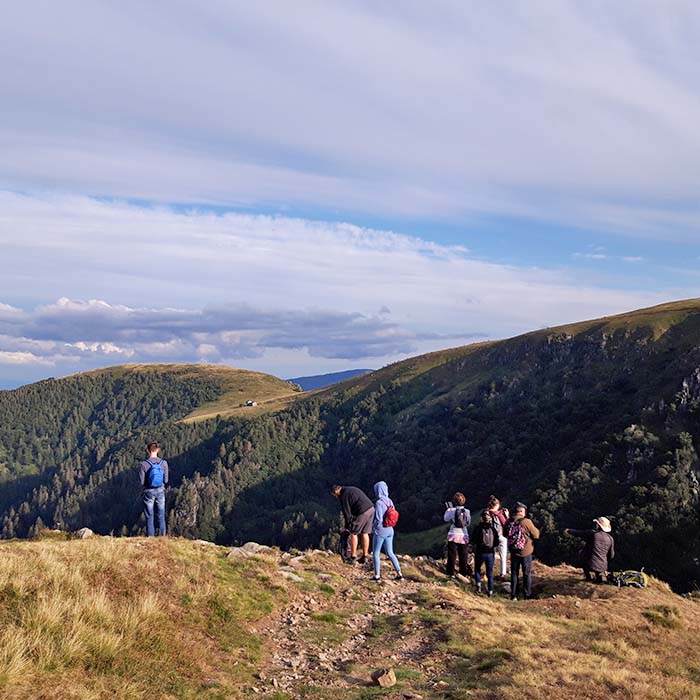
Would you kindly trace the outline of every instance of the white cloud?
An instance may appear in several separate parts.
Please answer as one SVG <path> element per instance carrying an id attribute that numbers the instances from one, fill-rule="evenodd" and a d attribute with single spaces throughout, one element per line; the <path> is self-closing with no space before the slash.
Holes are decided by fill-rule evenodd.
<path id="1" fill-rule="evenodd" d="M 101 300 L 79 301 L 61 298 L 55 304 L 43 305 L 5 323 L 0 319 L 0 364 L 45 364 L 141 361 L 199 361 L 222 362 L 226 360 L 259 358 L 269 349 L 306 351 L 312 357 L 349 360 L 360 358 L 385 357 L 414 350 L 416 341 L 437 339 L 436 335 L 410 332 L 380 318 L 339 312 L 320 311 L 266 311 L 242 305 L 196 310 L 165 308 L 132 308 L 122 305 L 113 305 Z"/>
<path id="2" fill-rule="evenodd" d="M 45 197 L 0 193 L 0 244 L 4 254 L 0 290 L 0 351 L 30 353 L 44 360 L 81 367 L 91 362 L 112 363 L 137 360 L 240 361 L 290 376 L 313 365 L 336 369 L 340 360 L 374 366 L 412 353 L 454 345 L 481 337 L 502 337 L 538 327 L 605 315 L 670 299 L 673 292 L 623 290 L 588 281 L 566 269 L 521 268 L 478 260 L 462 247 L 444 246 L 400 234 L 343 224 L 277 217 L 187 212 L 53 195 Z M 285 357 L 285 368 L 274 367 L 274 358 Z"/>
<path id="3" fill-rule="evenodd" d="M 582 253 L 578 252 L 574 253 L 572 257 L 576 259 L 593 260 L 607 260 L 609 256 L 603 253 Z"/>
<path id="4" fill-rule="evenodd" d="M 696 202 L 700 179 L 700 71 L 700 9 L 692 0 L 628 3 L 512 0 L 504 3 L 370 3 L 216 0 L 206 3 L 122 3 L 34 0 L 5 7 L 0 32 L 0 151 L 0 186 L 31 190 L 42 187 L 123 197 L 278 208 L 289 206 L 414 217 L 451 218 L 486 214 L 530 217 L 660 236 L 697 236 L 700 218 Z"/>
<path id="5" fill-rule="evenodd" d="M 35 364 L 44 365 L 52 365 L 53 361 L 50 359 L 41 357 L 32 353 L 26 352 L 15 352 L 0 350 L 0 364 L 19 365 Z"/>

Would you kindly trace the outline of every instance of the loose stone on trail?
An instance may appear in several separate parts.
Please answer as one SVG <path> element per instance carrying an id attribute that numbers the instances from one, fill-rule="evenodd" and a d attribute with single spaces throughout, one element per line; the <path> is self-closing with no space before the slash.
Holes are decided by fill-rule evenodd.
<path id="1" fill-rule="evenodd" d="M 372 673 L 371 677 L 374 684 L 384 688 L 393 687 L 397 682 L 397 680 L 393 669 L 391 667 L 387 669 L 380 669 Z"/>

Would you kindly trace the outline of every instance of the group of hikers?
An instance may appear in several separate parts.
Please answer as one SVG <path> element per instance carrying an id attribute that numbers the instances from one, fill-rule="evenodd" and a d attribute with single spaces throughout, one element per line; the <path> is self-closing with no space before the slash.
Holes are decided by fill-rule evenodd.
<path id="1" fill-rule="evenodd" d="M 506 582 L 508 574 L 508 556 L 510 552 L 510 598 L 517 599 L 521 589 L 525 600 L 532 596 L 532 562 L 535 542 L 540 536 L 539 530 L 528 516 L 528 508 L 518 501 L 511 510 L 502 507 L 499 499 L 492 495 L 470 534 L 471 512 L 466 506 L 466 496 L 457 491 L 450 502 L 445 503 L 444 522 L 448 524 L 446 574 L 466 578 L 470 574 L 469 557 L 471 551 L 474 558 L 473 573 L 477 593 L 483 593 L 482 568 L 486 576 L 486 593 L 491 598 L 494 593 L 494 573 L 497 553 L 500 567 L 499 579 Z M 340 501 L 349 548 L 347 562 L 364 564 L 369 558 L 371 541 L 373 565 L 373 581 L 381 582 L 381 551 L 385 552 L 394 569 L 396 580 L 403 580 L 400 563 L 393 550 L 394 528 L 400 515 L 390 497 L 386 482 L 378 481 L 374 486 L 374 502 L 359 487 L 334 485 L 330 492 Z M 165 502 L 165 487 L 169 478 L 168 462 L 160 457 L 160 444 L 153 440 L 146 445 L 147 457 L 139 464 L 139 477 L 148 536 L 155 536 L 156 515 L 160 536 L 166 535 Z M 587 581 L 603 582 L 615 553 L 610 521 L 603 516 L 593 519 L 594 528 L 584 530 L 566 529 L 565 534 L 583 539 L 582 568 Z"/>
<path id="2" fill-rule="evenodd" d="M 491 496 L 476 525 L 470 532 L 471 512 L 466 506 L 466 496 L 461 492 L 456 492 L 450 502 L 445 503 L 444 522 L 450 525 L 447 535 L 447 553 L 446 572 L 448 576 L 466 578 L 470 575 L 469 554 L 474 554 L 473 573 L 477 593 L 483 593 L 482 568 L 486 577 L 486 594 L 491 598 L 494 593 L 494 573 L 497 553 L 500 567 L 499 579 L 506 582 L 508 574 L 508 556 L 510 552 L 510 599 L 517 599 L 521 590 L 525 600 L 532 597 L 532 564 L 535 542 L 540 536 L 540 531 L 529 517 L 526 505 L 517 501 L 511 510 L 502 507 L 499 498 Z M 400 563 L 393 550 L 394 526 L 398 520 L 398 513 L 393 502 L 390 498 L 386 482 L 380 481 L 374 485 L 374 503 L 359 487 L 334 485 L 330 491 L 339 500 L 349 541 L 348 562 L 364 564 L 369 556 L 371 535 L 372 539 L 373 581 L 381 581 L 381 551 L 385 552 L 392 564 L 397 581 L 403 579 Z M 610 521 L 604 516 L 593 519 L 593 528 L 584 530 L 566 529 L 565 534 L 583 539 L 582 566 L 586 580 L 600 583 L 604 581 L 615 553 Z"/>

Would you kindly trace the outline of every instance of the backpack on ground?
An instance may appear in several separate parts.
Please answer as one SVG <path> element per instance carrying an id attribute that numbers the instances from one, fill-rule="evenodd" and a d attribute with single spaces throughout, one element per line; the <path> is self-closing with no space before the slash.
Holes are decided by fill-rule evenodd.
<path id="1" fill-rule="evenodd" d="M 627 571 L 615 572 L 608 574 L 608 582 L 619 587 L 626 586 L 624 587 L 647 588 L 648 586 L 648 576 L 643 571 L 625 570 Z"/>
<path id="2" fill-rule="evenodd" d="M 517 551 L 521 551 L 525 548 L 527 543 L 525 531 L 521 523 L 517 521 L 512 521 L 508 531 L 508 545 L 511 550 Z"/>
<path id="3" fill-rule="evenodd" d="M 338 552 L 340 555 L 343 562 L 349 561 L 351 559 L 350 550 L 350 534 L 349 530 L 343 529 L 340 533 L 338 545 Z"/>
<path id="4" fill-rule="evenodd" d="M 454 520 L 454 525 L 456 528 L 460 528 L 464 529 L 467 528 L 469 523 L 467 515 L 467 511 L 465 507 L 460 506 L 455 509 Z"/>
<path id="5" fill-rule="evenodd" d="M 385 501 L 383 502 L 388 506 L 384 514 L 382 523 L 383 527 L 395 527 L 399 519 L 399 513 L 397 509 L 392 505 Z"/>
<path id="6" fill-rule="evenodd" d="M 162 465 L 163 459 L 156 463 L 150 461 L 150 459 L 145 460 L 151 467 L 146 473 L 145 480 L 148 485 L 147 488 L 158 488 L 164 486 L 164 473 Z"/>

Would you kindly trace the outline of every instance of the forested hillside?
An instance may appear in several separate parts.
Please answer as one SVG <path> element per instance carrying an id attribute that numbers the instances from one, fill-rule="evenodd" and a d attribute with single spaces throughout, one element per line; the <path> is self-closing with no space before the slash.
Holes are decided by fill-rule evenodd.
<path id="1" fill-rule="evenodd" d="M 623 566 L 645 567 L 683 588 L 700 581 L 698 522 L 700 420 L 700 301 L 695 300 L 427 355 L 396 364 L 309 397 L 301 395 L 285 407 L 273 402 L 271 411 L 200 420 L 194 423 L 178 422 L 201 404 L 214 404 L 226 390 L 214 374 L 117 369 L 46 382 L 0 394 L 3 537 L 26 536 L 42 526 L 69 528 L 87 525 L 99 532 L 134 533 L 141 527 L 134 467 L 146 436 L 156 435 L 162 441 L 174 475 L 168 503 L 171 532 L 229 543 L 247 539 L 298 547 L 328 542 L 328 532 L 337 527 L 337 505 L 326 493 L 333 480 L 360 485 L 369 491 L 378 478 L 387 480 L 400 509 L 402 531 L 423 531 L 441 522 L 442 503 L 457 488 L 465 491 L 474 510 L 494 491 L 506 502 L 524 498 L 546 534 L 538 552 L 549 562 L 575 556 L 570 540 L 560 534 L 562 527 L 587 525 L 595 515 L 612 515 Z"/>

